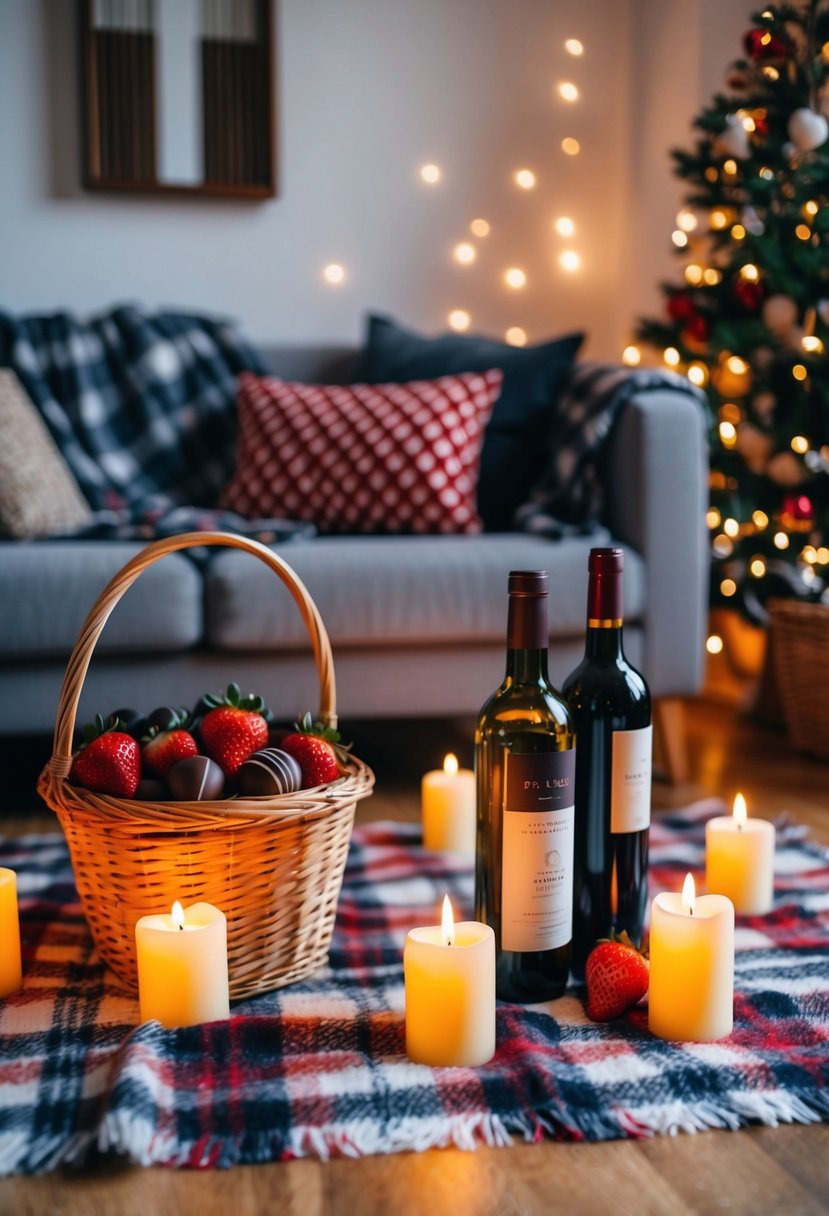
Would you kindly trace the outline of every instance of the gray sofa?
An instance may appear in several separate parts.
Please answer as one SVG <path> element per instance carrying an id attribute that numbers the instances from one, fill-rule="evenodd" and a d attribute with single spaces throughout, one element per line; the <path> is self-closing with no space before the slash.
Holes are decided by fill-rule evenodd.
<path id="1" fill-rule="evenodd" d="M 507 572 L 512 568 L 546 568 L 550 574 L 550 672 L 559 682 L 582 655 L 588 550 L 592 544 L 621 543 L 625 548 L 626 649 L 664 706 L 699 689 L 703 666 L 708 567 L 704 521 L 707 487 L 705 440 L 701 415 L 689 398 L 668 389 L 634 396 L 615 424 L 606 461 L 607 529 L 596 535 L 552 541 L 522 534 L 433 537 L 324 537 L 286 542 L 279 550 L 313 594 L 330 634 L 334 650 L 340 719 L 473 714 L 503 676 Z M 186 704 L 232 680 L 262 693 L 281 719 L 318 706 L 316 675 L 301 620 L 289 593 L 265 565 L 246 553 L 218 548 L 203 569 L 182 554 L 171 554 L 144 572 L 115 610 L 97 647 L 81 700 L 79 722 L 127 703 L 146 710 L 163 703 Z M 0 735 L 51 733 L 65 664 L 87 611 L 107 580 L 141 547 L 134 543 L 87 541 L 0 542 Z M 335 382 L 343 377 L 354 352 L 330 349 L 274 349 L 266 353 L 274 370 L 285 378 Z"/>

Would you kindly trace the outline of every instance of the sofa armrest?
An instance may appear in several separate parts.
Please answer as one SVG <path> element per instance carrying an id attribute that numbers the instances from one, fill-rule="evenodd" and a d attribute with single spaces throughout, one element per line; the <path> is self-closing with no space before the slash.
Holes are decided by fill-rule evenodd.
<path id="1" fill-rule="evenodd" d="M 623 409 L 611 433 L 603 467 L 608 525 L 614 537 L 636 549 L 645 558 L 646 592 L 643 669 L 654 696 L 667 697 L 697 693 L 703 680 L 710 562 L 704 514 L 708 503 L 708 458 L 704 414 L 690 397 L 668 388 L 637 393 Z"/>

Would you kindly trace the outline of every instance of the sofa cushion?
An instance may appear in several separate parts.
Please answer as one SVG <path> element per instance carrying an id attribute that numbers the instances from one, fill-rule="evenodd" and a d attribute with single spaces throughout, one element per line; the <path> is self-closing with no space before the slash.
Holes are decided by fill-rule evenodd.
<path id="1" fill-rule="evenodd" d="M 7 369 L 0 369 L 0 512 L 0 533 L 19 538 L 33 537 L 68 532 L 88 522 L 91 510 L 39 413 L 23 389 L 15 373 Z"/>
<path id="2" fill-rule="evenodd" d="M 541 344 L 519 348 L 483 336 L 447 333 L 432 337 L 417 334 L 385 316 L 369 316 L 367 339 L 350 377 L 354 382 L 380 382 L 424 379 L 497 367 L 504 372 L 503 390 L 497 400 L 484 438 L 477 495 L 478 510 L 487 531 L 509 531 L 514 525 L 513 515 L 544 470 L 555 400 L 570 374 L 584 335 L 577 333 Z"/>
<path id="3" fill-rule="evenodd" d="M 547 569 L 550 573 L 550 628 L 553 638 L 582 635 L 585 621 L 588 552 L 591 546 L 611 544 L 610 535 L 602 528 L 589 536 L 554 542 L 523 535 L 463 537 L 363 537 L 321 538 L 280 551 L 316 601 L 336 652 L 338 647 L 435 643 L 464 645 L 505 639 L 508 575 L 510 569 Z M 232 650 L 281 650 L 309 646 L 306 632 L 293 599 L 269 569 L 246 554 L 219 551 L 206 571 L 206 634 L 211 645 Z M 630 550 L 626 554 L 625 587 L 627 617 L 633 621 L 643 612 L 644 570 L 641 558 Z"/>
<path id="4" fill-rule="evenodd" d="M 67 657 L 95 600 L 112 576 L 144 546 L 103 542 L 0 542 L 0 655 L 4 658 L 30 658 Z M 188 558 L 174 553 L 147 568 L 115 607 L 93 653 L 104 655 L 177 651 L 197 644 L 202 632 L 202 594 L 200 573 Z M 129 701 L 129 688 L 124 688 L 124 701 Z"/>
<path id="5" fill-rule="evenodd" d="M 222 505 L 244 516 L 283 516 L 312 522 L 323 533 L 375 532 L 462 533 L 482 530 L 474 499 L 483 433 L 503 377 L 499 370 L 427 381 L 372 386 L 308 385 L 246 375 L 240 377 L 236 473 L 222 495 Z"/>

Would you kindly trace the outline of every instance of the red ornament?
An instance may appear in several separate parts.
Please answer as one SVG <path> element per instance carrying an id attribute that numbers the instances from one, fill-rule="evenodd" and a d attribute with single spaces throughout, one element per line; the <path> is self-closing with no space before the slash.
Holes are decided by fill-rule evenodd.
<path id="1" fill-rule="evenodd" d="M 755 281 L 747 280 L 738 274 L 732 284 L 732 291 L 734 296 L 747 312 L 752 313 L 758 312 L 767 295 L 765 285 L 762 280 Z"/>
<path id="2" fill-rule="evenodd" d="M 770 125 L 767 118 L 754 114 L 754 131 L 755 135 L 760 136 L 768 135 L 770 129 Z"/>
<path id="3" fill-rule="evenodd" d="M 767 29 L 754 29 L 748 30 L 744 36 L 743 43 L 747 56 L 755 62 L 761 62 L 785 58 L 789 53 L 789 46 L 775 35 L 770 34 Z"/>
<path id="4" fill-rule="evenodd" d="M 809 496 L 803 493 L 795 493 L 785 495 L 782 502 L 783 513 L 794 521 L 804 523 L 811 523 L 814 517 L 814 506 Z"/>
<path id="5" fill-rule="evenodd" d="M 687 345 L 693 348 L 705 345 L 710 337 L 711 325 L 707 317 L 701 313 L 695 311 L 688 320 L 682 333 Z"/>
<path id="6" fill-rule="evenodd" d="M 688 321 L 696 312 L 690 292 L 681 291 L 671 295 L 667 302 L 667 309 L 668 313 L 673 320 L 678 323 L 683 323 Z"/>

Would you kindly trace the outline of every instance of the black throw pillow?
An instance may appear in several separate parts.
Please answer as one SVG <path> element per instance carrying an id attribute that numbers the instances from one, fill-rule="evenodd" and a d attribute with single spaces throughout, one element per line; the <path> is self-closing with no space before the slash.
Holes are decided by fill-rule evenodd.
<path id="1" fill-rule="evenodd" d="M 510 531 L 514 526 L 514 511 L 528 499 L 531 488 L 541 478 L 547 462 L 550 432 L 556 400 L 571 372 L 584 335 L 577 332 L 536 346 L 516 347 L 487 337 L 447 332 L 434 337 L 419 335 L 385 316 L 370 315 L 366 342 L 351 372 L 351 382 L 375 384 L 401 382 L 500 368 L 505 378 L 484 437 L 477 494 L 478 510 L 487 532 Z"/>

